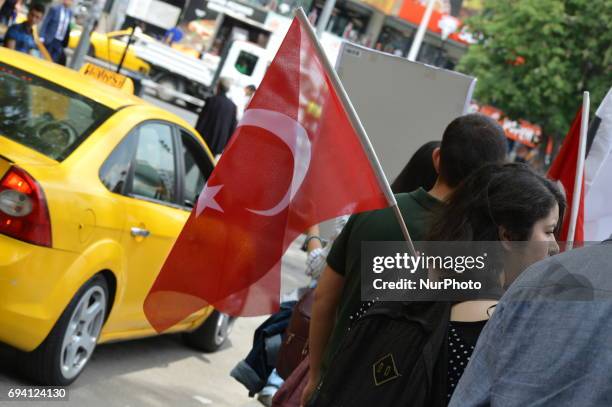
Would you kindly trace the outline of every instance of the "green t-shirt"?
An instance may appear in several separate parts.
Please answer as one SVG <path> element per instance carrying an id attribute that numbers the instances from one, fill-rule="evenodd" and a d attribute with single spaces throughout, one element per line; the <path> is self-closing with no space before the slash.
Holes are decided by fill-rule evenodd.
<path id="1" fill-rule="evenodd" d="M 344 288 L 338 310 L 335 326 L 325 351 L 321 369 L 323 375 L 341 340 L 351 323 L 350 318 L 358 312 L 362 304 L 361 299 L 361 242 L 366 241 L 401 241 L 405 240 L 392 208 L 385 209 L 357 214 L 351 217 L 341 233 L 335 241 L 327 259 L 328 265 L 338 273 L 345 277 Z M 429 194 L 424 189 L 420 188 L 412 192 L 397 194 L 396 199 L 407 226 L 408 230 L 413 241 L 423 240 L 428 232 L 428 226 L 435 210 L 441 206 L 441 202 Z"/>

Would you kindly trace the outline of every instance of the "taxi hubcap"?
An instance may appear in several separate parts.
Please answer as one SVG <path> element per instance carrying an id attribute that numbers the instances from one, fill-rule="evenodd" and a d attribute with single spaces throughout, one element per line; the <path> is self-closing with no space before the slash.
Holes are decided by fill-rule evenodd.
<path id="1" fill-rule="evenodd" d="M 228 335 L 228 331 L 232 328 L 229 325 L 229 318 L 228 314 L 220 313 L 215 331 L 215 341 L 216 345 L 221 345 L 225 340 Z"/>
<path id="2" fill-rule="evenodd" d="M 64 336 L 60 361 L 63 376 L 69 379 L 75 377 L 83 368 L 91 356 L 95 348 L 97 340 L 103 324 L 106 310 L 106 298 L 105 293 L 102 288 L 97 285 L 88 289 L 82 297 L 73 312 Z"/>

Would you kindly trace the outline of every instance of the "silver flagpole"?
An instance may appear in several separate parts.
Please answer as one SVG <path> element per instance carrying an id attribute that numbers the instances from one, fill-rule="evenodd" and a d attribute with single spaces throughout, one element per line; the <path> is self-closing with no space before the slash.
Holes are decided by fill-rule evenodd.
<path id="1" fill-rule="evenodd" d="M 567 243 L 567 249 L 573 249 L 580 201 L 584 171 L 584 167 L 586 152 L 586 146 L 589 118 L 590 96 L 589 92 L 585 91 L 583 94 L 583 101 L 581 122 L 578 153 L 574 186 L 574 190 L 571 204 L 572 206 L 568 230 Z"/>
<path id="2" fill-rule="evenodd" d="M 388 182 L 370 141 L 363 126 L 360 121 L 356 112 L 336 72 L 331 64 L 318 40 L 315 32 L 302 8 L 295 9 L 295 14 L 308 34 L 322 63 L 324 68 L 327 72 L 334 87 L 337 92 L 344 107 L 347 113 L 352 126 L 358 135 L 364 150 L 369 159 L 390 207 L 392 207 L 410 251 L 413 256 L 416 256 L 416 251 L 405 222 L 397 204 L 397 202 Z"/>

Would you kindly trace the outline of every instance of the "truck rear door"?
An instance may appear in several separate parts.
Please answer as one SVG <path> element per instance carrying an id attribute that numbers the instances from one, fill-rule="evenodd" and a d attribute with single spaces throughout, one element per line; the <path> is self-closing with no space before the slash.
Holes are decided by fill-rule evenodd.
<path id="1" fill-rule="evenodd" d="M 251 43 L 242 41 L 234 41 L 223 63 L 222 69 L 220 77 L 230 78 L 236 84 L 240 84 L 246 86 L 251 84 L 258 85 L 262 80 L 269 61 L 267 50 Z"/>

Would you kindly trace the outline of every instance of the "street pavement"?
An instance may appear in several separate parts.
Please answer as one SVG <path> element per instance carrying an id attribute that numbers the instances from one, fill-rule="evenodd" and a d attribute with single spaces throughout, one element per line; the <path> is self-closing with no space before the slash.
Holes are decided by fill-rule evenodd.
<path id="1" fill-rule="evenodd" d="M 0 401 L 0 406 L 15 407 L 20 406 L 121 407 L 159 407 L 163 406 L 182 407 L 212 406 L 217 407 L 256 407 L 262 404 L 247 396 L 247 389 L 229 375 L 230 370 L 247 355 L 251 347 L 253 332 L 267 317 L 238 318 L 235 324 L 228 343 L 216 353 L 204 353 L 185 347 L 179 334 L 165 335 L 144 339 L 100 345 L 82 375 L 69 388 L 69 401 Z M 308 283 L 308 279 L 304 273 L 306 255 L 299 250 L 299 244 L 294 242 L 283 259 L 282 292 L 287 293 Z M 16 366 L 17 362 L 15 352 L 6 346 L 0 346 L 0 400 L 4 398 L 10 387 L 30 385 L 27 381 L 18 376 Z M 180 115 L 191 124 L 194 124 L 197 116 L 178 107 L 161 102 L 149 97 L 144 97 L 150 101 Z"/>

